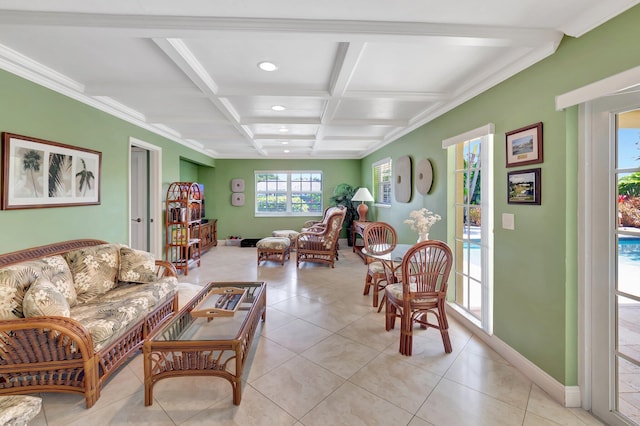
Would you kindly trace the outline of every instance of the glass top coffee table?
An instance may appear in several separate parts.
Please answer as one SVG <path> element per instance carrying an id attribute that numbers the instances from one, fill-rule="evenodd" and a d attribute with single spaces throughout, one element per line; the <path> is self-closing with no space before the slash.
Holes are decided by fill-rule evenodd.
<path id="1" fill-rule="evenodd" d="M 145 405 L 150 406 L 153 401 L 153 386 L 158 381 L 167 378 L 185 376 L 211 376 L 222 377 L 231 383 L 233 391 L 233 401 L 235 405 L 241 404 L 241 380 L 244 366 L 259 320 L 266 320 L 266 284 L 262 282 L 210 282 L 170 320 L 143 345 L 145 388 Z"/>

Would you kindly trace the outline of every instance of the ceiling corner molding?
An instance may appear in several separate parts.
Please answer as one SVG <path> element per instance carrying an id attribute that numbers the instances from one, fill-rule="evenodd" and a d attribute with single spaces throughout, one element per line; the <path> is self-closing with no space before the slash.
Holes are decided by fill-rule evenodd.
<path id="1" fill-rule="evenodd" d="M 372 152 L 394 141 L 420 127 L 426 124 L 432 120 L 452 110 L 476 96 L 481 94 L 493 87 L 523 71 L 538 62 L 554 54 L 559 46 L 563 36 L 561 32 L 556 32 L 554 38 L 540 48 L 532 50 L 530 53 L 514 61 L 507 66 L 503 67 L 485 79 L 479 82 L 473 87 L 467 89 L 457 96 L 454 95 L 449 101 L 441 104 L 436 108 L 428 110 L 427 113 L 417 118 L 413 124 L 394 133 L 390 133 L 385 142 L 376 147 Z"/>
<path id="2" fill-rule="evenodd" d="M 634 6 L 640 3 L 640 0 L 609 0 L 596 3 L 596 5 L 586 9 L 569 23 L 558 28 L 566 34 L 573 37 L 580 37 L 590 31 Z"/>
<path id="3" fill-rule="evenodd" d="M 139 113 L 130 114 L 136 110 L 126 111 L 121 105 L 116 105 L 114 101 L 106 97 L 92 97 L 83 93 L 84 86 L 65 77 L 32 60 L 21 61 L 21 55 L 11 55 L 12 50 L 0 45 L 0 68 L 8 72 L 38 85 L 44 87 L 108 114 L 116 117 L 187 147 L 211 157 L 210 153 L 197 148 L 173 134 L 144 121 L 144 116 Z"/>
<path id="4" fill-rule="evenodd" d="M 555 106 L 557 111 L 615 93 L 640 85 L 640 66 L 638 66 L 573 90 L 555 97 Z"/>

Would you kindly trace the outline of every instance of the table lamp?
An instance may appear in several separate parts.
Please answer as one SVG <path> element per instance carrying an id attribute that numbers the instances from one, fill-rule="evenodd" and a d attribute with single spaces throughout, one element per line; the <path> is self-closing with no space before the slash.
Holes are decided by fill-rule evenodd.
<path id="1" fill-rule="evenodd" d="M 368 206 L 364 203 L 370 201 L 374 201 L 373 197 L 366 187 L 360 187 L 357 191 L 353 197 L 352 196 L 352 201 L 360 201 L 361 203 L 357 209 L 359 216 L 359 221 L 366 221 L 366 215 L 368 211 Z"/>

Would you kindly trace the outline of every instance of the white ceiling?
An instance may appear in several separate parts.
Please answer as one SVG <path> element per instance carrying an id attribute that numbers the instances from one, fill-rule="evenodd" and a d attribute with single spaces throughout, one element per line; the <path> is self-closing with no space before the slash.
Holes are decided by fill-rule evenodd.
<path id="1" fill-rule="evenodd" d="M 103 2 L 80 0 L 0 0 L 0 67 L 217 158 L 361 158 L 553 53 L 564 34 L 577 37 L 640 2 L 627 0 L 328 0 L 314 2 L 299 0 L 112 0 Z M 256 64 L 267 59 L 279 67 L 275 72 L 262 72 Z M 287 107 L 283 112 L 272 111 L 273 104 Z"/>

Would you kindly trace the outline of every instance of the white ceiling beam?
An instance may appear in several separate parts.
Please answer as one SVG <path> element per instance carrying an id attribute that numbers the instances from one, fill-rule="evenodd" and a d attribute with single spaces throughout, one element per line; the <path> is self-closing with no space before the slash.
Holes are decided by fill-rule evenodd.
<path id="1" fill-rule="evenodd" d="M 139 37 L 162 38 L 183 38 L 191 36 L 233 31 L 255 33 L 265 32 L 291 34 L 300 34 L 305 36 L 332 35 L 366 36 L 367 40 L 387 40 L 391 37 L 440 37 L 458 39 L 465 43 L 487 46 L 534 46 L 542 40 L 554 38 L 558 31 L 553 30 L 512 27 L 413 22 L 367 21 L 312 19 L 288 19 L 191 16 L 125 15 L 61 12 L 37 12 L 0 9 L 0 24 L 5 25 L 70 28 L 87 28 L 94 32 L 101 29 L 116 31 L 120 36 L 129 35 Z"/>
<path id="2" fill-rule="evenodd" d="M 346 91 L 349 85 L 367 44 L 363 42 L 357 43 L 352 42 L 348 43 L 340 43 L 332 71 L 329 86 L 329 91 L 332 96 L 330 100 L 326 103 L 323 111 L 321 115 L 321 123 L 326 124 L 334 119 L 340 105 L 342 96 Z M 315 152 L 318 148 L 324 136 L 325 127 L 323 126 L 318 129 L 316 136 L 317 139 L 312 149 Z"/>
<path id="3" fill-rule="evenodd" d="M 399 127 L 406 126 L 410 124 L 410 120 L 388 119 L 378 119 L 373 118 L 369 119 L 337 119 L 325 124 L 339 126 L 381 126 L 385 127 L 389 126 L 394 127 Z"/>
<path id="4" fill-rule="evenodd" d="M 154 123 L 162 123 L 185 124 L 213 124 L 219 126 L 223 125 L 226 126 L 231 126 L 228 120 L 223 117 L 202 116 L 194 115 L 147 115 L 147 122 Z"/>
<path id="5" fill-rule="evenodd" d="M 284 125 L 288 124 L 293 125 L 320 125 L 321 123 L 318 118 L 310 117 L 279 117 L 264 116 L 260 117 L 243 117 L 239 120 L 242 125 L 260 124 L 280 124 Z"/>
<path id="6" fill-rule="evenodd" d="M 206 71 L 204 67 L 197 59 L 182 40 L 176 39 L 161 39 L 155 38 L 153 40 L 162 50 L 187 76 L 218 109 L 219 111 L 229 119 L 229 123 L 233 125 L 244 138 L 252 143 L 258 151 L 260 148 L 253 140 L 249 129 L 239 123 L 239 117 L 237 113 L 226 99 L 222 99 L 217 96 L 218 87 L 211 75 Z"/>
<path id="7" fill-rule="evenodd" d="M 94 83 L 86 85 L 84 90 L 87 95 L 96 96 L 141 95 L 148 95 L 177 96 L 205 98 L 205 95 L 195 87 L 172 87 L 164 85 L 160 86 L 156 84 L 155 85 L 147 84 L 149 85 L 132 84 L 127 82 L 119 83 Z"/>

